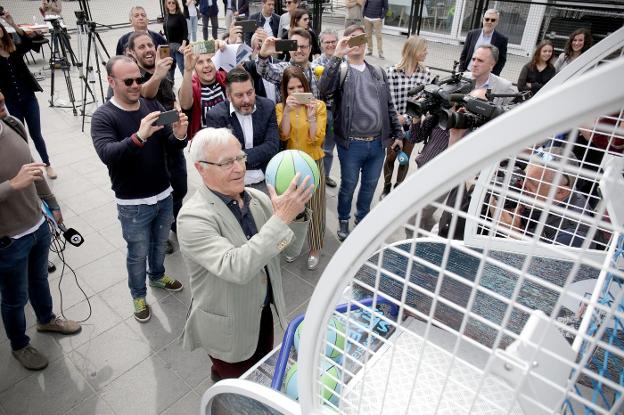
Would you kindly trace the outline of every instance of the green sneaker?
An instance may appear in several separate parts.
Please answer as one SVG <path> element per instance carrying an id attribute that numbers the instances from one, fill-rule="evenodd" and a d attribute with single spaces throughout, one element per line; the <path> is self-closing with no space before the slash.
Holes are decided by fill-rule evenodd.
<path id="1" fill-rule="evenodd" d="M 181 291 L 184 288 L 181 282 L 177 280 L 165 275 L 161 279 L 157 280 L 151 280 L 150 278 L 149 285 L 152 287 L 164 289 L 173 292 Z"/>
<path id="2" fill-rule="evenodd" d="M 140 297 L 133 300 L 134 306 L 134 316 L 136 320 L 142 323 L 149 321 L 151 315 L 149 307 L 146 302 L 144 297 Z"/>

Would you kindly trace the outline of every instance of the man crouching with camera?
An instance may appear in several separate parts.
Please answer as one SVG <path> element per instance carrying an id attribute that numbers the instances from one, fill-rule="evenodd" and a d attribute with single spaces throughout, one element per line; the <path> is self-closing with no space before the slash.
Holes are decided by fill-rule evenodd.
<path id="1" fill-rule="evenodd" d="M 174 219 L 173 212 L 172 189 L 166 165 L 166 150 L 174 151 L 187 145 L 188 117 L 177 110 L 165 112 L 160 102 L 143 99 L 140 95 L 143 81 L 138 65 L 130 58 L 125 56 L 115 56 L 109 60 L 106 66 L 109 84 L 114 93 L 110 101 L 98 108 L 92 119 L 91 134 L 96 152 L 108 168 L 115 194 L 123 236 L 128 248 L 127 259 L 128 281 L 133 302 L 135 320 L 146 323 L 150 318 L 150 309 L 146 302 L 146 276 L 148 276 L 150 286 L 171 291 L 180 291 L 183 287 L 181 283 L 165 274 L 164 262 L 166 246 L 170 227 Z"/>

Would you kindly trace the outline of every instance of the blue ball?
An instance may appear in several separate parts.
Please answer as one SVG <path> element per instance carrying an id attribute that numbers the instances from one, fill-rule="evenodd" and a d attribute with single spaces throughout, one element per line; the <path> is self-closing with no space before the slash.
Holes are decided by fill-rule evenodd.
<path id="1" fill-rule="evenodd" d="M 322 369 L 320 378 L 321 384 L 321 395 L 324 401 L 330 402 L 337 407 L 339 403 L 339 398 L 337 395 L 340 391 L 341 372 L 340 368 L 336 365 L 324 361 L 321 363 Z M 298 379 L 297 381 L 298 367 L 296 362 L 289 369 L 284 379 L 283 388 L 287 396 L 294 400 L 298 400 L 299 396 L 298 391 Z"/>
<path id="2" fill-rule="evenodd" d="M 401 151 L 400 151 L 397 156 L 397 159 L 400 165 L 407 165 L 409 161 L 409 157 L 405 152 Z"/>
<path id="3" fill-rule="evenodd" d="M 343 321 L 335 316 L 331 316 L 328 322 L 328 328 L 326 336 L 325 353 L 326 356 L 339 362 L 345 349 L 345 337 L 343 333 L 347 332 Z M 299 347 L 302 327 L 304 322 L 302 321 L 297 328 L 294 335 L 294 346 L 297 352 L 299 352 Z"/>
<path id="4" fill-rule="evenodd" d="M 277 194 L 279 195 L 286 191 L 296 173 L 300 172 L 300 177 L 297 185 L 301 185 L 304 179 L 309 176 L 308 184 L 314 185 L 314 190 L 319 187 L 320 179 L 320 174 L 316 162 L 305 152 L 298 150 L 285 150 L 275 155 L 269 162 L 266 169 L 265 176 L 267 184 L 271 184 L 275 189 Z"/>

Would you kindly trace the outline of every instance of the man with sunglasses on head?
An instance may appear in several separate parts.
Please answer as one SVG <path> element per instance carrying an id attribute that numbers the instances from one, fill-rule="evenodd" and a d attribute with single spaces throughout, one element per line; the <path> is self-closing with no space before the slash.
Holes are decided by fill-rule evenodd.
<path id="1" fill-rule="evenodd" d="M 481 46 L 490 44 L 494 46 L 499 50 L 498 59 L 492 73 L 499 76 L 506 62 L 508 40 L 506 36 L 495 30 L 500 20 L 500 13 L 495 9 L 488 9 L 484 14 L 482 21 L 483 25 L 482 29 L 475 29 L 469 32 L 466 37 L 459 61 L 459 72 L 470 71 L 472 68 L 472 58 L 475 51 Z"/>
<path id="2" fill-rule="evenodd" d="M 174 218 L 173 211 L 172 189 L 166 163 L 166 151 L 184 148 L 187 143 L 187 117 L 180 111 L 177 122 L 161 125 L 157 121 L 165 108 L 155 100 L 148 100 L 141 97 L 141 85 L 144 80 L 136 63 L 128 56 L 114 56 L 106 64 L 109 85 L 113 91 L 113 97 L 97 109 L 92 118 L 91 133 L 96 152 L 108 169 L 116 199 L 123 236 L 127 244 L 127 259 L 128 283 L 133 301 L 135 320 L 146 323 L 150 318 L 150 309 L 146 302 L 146 275 L 151 287 L 179 292 L 183 287 L 181 283 L 165 274 L 164 260 L 169 231 Z"/>
<path id="3" fill-rule="evenodd" d="M 276 37 L 283 38 L 288 31 L 290 26 L 291 18 L 291 14 L 294 10 L 298 8 L 301 0 L 285 0 L 284 5 L 285 3 L 286 12 L 281 15 L 278 28 L 278 32 Z"/>

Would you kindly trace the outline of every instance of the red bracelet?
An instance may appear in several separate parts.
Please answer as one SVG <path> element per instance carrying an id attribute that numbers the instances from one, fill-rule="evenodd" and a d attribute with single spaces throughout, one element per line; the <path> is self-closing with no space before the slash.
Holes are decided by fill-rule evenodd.
<path id="1" fill-rule="evenodd" d="M 131 138 L 134 144 L 141 148 L 143 147 L 145 143 L 139 139 L 136 133 L 131 135 Z"/>

